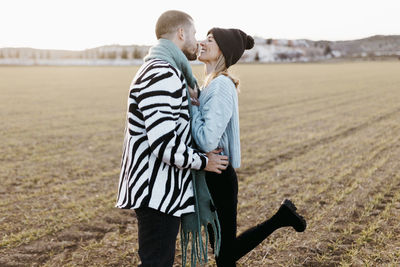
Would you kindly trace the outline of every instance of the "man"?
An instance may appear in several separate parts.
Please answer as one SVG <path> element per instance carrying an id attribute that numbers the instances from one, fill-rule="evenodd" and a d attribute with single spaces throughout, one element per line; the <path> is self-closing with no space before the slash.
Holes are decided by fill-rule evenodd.
<path id="1" fill-rule="evenodd" d="M 218 155 L 219 150 L 204 154 L 191 147 L 192 143 L 188 97 L 187 92 L 187 83 L 193 87 L 195 82 L 188 60 L 196 60 L 197 45 L 193 20 L 189 15 L 183 12 L 171 10 L 164 13 L 159 17 L 156 26 L 156 34 L 158 42 L 150 51 L 143 65 L 137 73 L 131 84 L 129 95 L 123 154 L 116 207 L 124 209 L 135 209 L 138 221 L 139 255 L 143 266 L 172 266 L 174 260 L 176 239 L 180 223 L 180 216 L 194 211 L 194 201 L 190 169 L 213 171 L 219 173 L 228 166 L 227 156 Z"/>

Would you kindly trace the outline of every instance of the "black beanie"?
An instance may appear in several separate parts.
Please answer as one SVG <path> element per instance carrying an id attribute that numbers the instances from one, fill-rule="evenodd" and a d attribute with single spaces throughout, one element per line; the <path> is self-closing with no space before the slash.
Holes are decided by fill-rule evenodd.
<path id="1" fill-rule="evenodd" d="M 245 49 L 249 49 L 253 48 L 254 44 L 254 39 L 242 31 L 238 29 L 229 29 L 217 28 L 213 28 L 208 31 L 207 35 L 211 33 L 213 34 L 214 38 L 218 45 L 225 59 L 226 67 L 233 65 L 240 59 L 243 54 Z"/>

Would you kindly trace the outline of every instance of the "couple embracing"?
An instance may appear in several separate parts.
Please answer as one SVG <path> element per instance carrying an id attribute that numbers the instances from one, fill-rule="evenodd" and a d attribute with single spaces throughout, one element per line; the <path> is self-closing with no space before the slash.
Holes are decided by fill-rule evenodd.
<path id="1" fill-rule="evenodd" d="M 254 45 L 254 39 L 239 29 L 212 28 L 208 33 L 205 40 L 198 43 L 195 37 L 195 28 L 193 19 L 186 13 L 174 10 L 163 12 L 156 24 L 157 44 L 150 49 L 144 63 L 135 76 L 130 87 L 128 100 L 124 143 L 116 207 L 123 209 L 134 209 L 137 217 L 140 266 L 167 267 L 173 265 L 175 254 L 175 245 L 180 226 L 181 232 L 183 263 L 186 263 L 186 247 L 192 243 L 191 265 L 195 266 L 197 262 L 207 261 L 207 237 L 204 243 L 202 236 L 209 237 L 219 267 L 236 266 L 236 261 L 253 249 L 278 228 L 291 226 L 298 232 L 304 231 L 307 223 L 296 211 L 294 204 L 289 200 L 285 199 L 275 214 L 270 218 L 251 228 L 237 236 L 237 206 L 238 184 L 235 168 L 240 168 L 240 147 L 238 101 L 238 91 L 239 81 L 229 74 L 229 67 L 236 64 L 246 49 L 251 49 Z M 197 59 L 205 64 L 206 78 L 201 91 L 192 72 L 189 61 Z"/>

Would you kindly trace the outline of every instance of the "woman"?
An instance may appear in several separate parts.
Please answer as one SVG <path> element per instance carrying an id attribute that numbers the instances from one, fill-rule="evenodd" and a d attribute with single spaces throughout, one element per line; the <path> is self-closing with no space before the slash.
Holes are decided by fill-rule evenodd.
<path id="1" fill-rule="evenodd" d="M 230 76 L 228 68 L 239 60 L 245 49 L 251 49 L 254 45 L 254 39 L 238 29 L 232 29 L 212 28 L 207 35 L 207 39 L 200 43 L 201 49 L 198 60 L 205 63 L 206 77 L 204 88 L 201 93 L 190 89 L 192 99 L 198 97 L 193 101 L 192 110 L 192 132 L 194 140 L 201 150 L 208 152 L 218 148 L 229 157 L 229 166 L 219 174 L 206 171 L 206 181 L 216 209 L 221 227 L 221 245 L 220 252 L 216 259 L 217 266 L 224 267 L 236 266 L 236 261 L 253 249 L 274 231 L 282 227 L 291 226 L 300 233 L 306 229 L 306 221 L 296 212 L 296 208 L 290 200 L 285 199 L 276 214 L 269 219 L 256 226 L 249 229 L 237 237 L 236 233 L 238 181 L 234 168 L 240 168 L 240 148 L 238 102 L 237 92 L 239 81 Z M 212 230 L 209 229 L 211 238 L 213 237 Z"/>

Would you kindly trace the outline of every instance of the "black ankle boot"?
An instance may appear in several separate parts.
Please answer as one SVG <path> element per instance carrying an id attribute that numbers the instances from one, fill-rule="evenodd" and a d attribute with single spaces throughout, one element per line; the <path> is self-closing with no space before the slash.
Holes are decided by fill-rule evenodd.
<path id="1" fill-rule="evenodd" d="M 306 223 L 305 219 L 296 212 L 297 208 L 296 207 L 289 199 L 285 199 L 281 204 L 280 208 L 277 212 L 273 217 L 275 217 L 276 221 L 278 221 L 280 225 L 285 226 L 291 226 L 298 232 L 303 232 L 306 228 Z"/>

